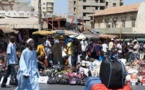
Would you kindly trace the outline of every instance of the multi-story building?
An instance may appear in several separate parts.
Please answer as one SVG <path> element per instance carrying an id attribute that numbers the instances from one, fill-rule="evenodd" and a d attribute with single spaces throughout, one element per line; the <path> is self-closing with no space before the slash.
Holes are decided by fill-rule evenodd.
<path id="1" fill-rule="evenodd" d="M 78 18 L 80 18 L 84 19 L 84 21 L 87 26 L 91 26 L 91 18 L 88 16 L 91 14 L 93 14 L 98 11 L 103 10 L 110 7 L 114 7 L 123 5 L 123 0 L 69 0 L 69 13 L 73 13 L 76 14 Z"/>
<path id="2" fill-rule="evenodd" d="M 54 0 L 41 0 L 41 11 L 44 13 L 54 13 Z M 39 0 L 32 0 L 31 3 L 31 5 L 34 9 L 34 11 L 38 12 L 38 4 Z"/>
<path id="3" fill-rule="evenodd" d="M 9 10 L 13 10 L 13 7 L 15 3 L 15 0 L 0 0 L 0 10 L 4 10 L 8 11 Z"/>
<path id="4" fill-rule="evenodd" d="M 3 11 L 30 11 L 29 2 L 21 2 L 18 0 L 0 0 L 0 10 Z"/>
<path id="5" fill-rule="evenodd" d="M 125 37 L 134 36 L 141 37 L 145 37 L 144 34 L 145 34 L 144 29 L 145 31 L 145 9 L 144 11 L 145 6 L 145 2 L 142 3 L 129 5 L 114 7 L 103 10 L 95 13 L 94 16 L 94 22 L 95 20 L 94 25 L 95 29 L 99 31 L 101 33 L 114 34 L 123 35 Z"/>

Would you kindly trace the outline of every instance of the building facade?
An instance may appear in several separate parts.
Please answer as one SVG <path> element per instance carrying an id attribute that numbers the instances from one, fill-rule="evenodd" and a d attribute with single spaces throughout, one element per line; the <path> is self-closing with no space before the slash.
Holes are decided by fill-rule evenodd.
<path id="1" fill-rule="evenodd" d="M 87 26 L 91 26 L 90 22 L 91 20 L 92 19 L 88 16 L 91 14 L 95 14 L 94 13 L 99 11 L 102 10 L 106 9 L 106 8 L 119 6 L 123 5 L 123 0 L 69 0 L 69 13 L 72 13 L 76 14 L 78 18 L 84 19 L 84 21 Z"/>
<path id="2" fill-rule="evenodd" d="M 94 25 L 95 29 L 100 31 L 100 33 L 115 34 L 121 34 L 119 33 L 126 35 L 137 34 L 141 33 L 142 34 L 144 33 L 145 35 L 144 29 L 145 31 L 145 13 L 144 15 L 145 11 L 144 10 L 145 6 L 145 2 L 142 2 L 144 3 L 130 5 L 115 7 L 110 8 L 97 12 L 96 13 L 94 16 L 94 21 L 95 21 Z"/>
<path id="3" fill-rule="evenodd" d="M 54 13 L 54 0 L 41 0 L 41 11 L 44 13 Z M 33 7 L 35 12 L 38 12 L 38 4 L 39 0 L 32 0 L 31 3 L 32 8 Z"/>
<path id="4" fill-rule="evenodd" d="M 13 6 L 14 6 L 16 0 L 0 0 L 0 10 L 4 10 L 8 11 L 9 10 L 13 10 Z"/>

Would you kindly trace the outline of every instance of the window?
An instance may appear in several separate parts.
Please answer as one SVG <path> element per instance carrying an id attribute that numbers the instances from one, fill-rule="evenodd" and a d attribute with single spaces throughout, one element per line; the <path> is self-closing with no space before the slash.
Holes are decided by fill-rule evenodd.
<path id="1" fill-rule="evenodd" d="M 116 3 L 113 3 L 113 7 L 117 6 L 116 5 Z"/>
<path id="2" fill-rule="evenodd" d="M 86 9 L 86 6 L 83 6 L 83 9 Z"/>
<path id="3" fill-rule="evenodd" d="M 108 2 L 106 2 L 106 6 L 108 6 Z"/>
<path id="4" fill-rule="evenodd" d="M 102 6 L 101 5 L 100 10 L 104 10 L 105 8 L 105 6 Z"/>
<path id="5" fill-rule="evenodd" d="M 83 2 L 86 2 L 86 0 L 83 0 Z"/>
<path id="6" fill-rule="evenodd" d="M 106 1 L 104 0 L 100 0 L 100 3 L 104 3 Z"/>
<path id="7" fill-rule="evenodd" d="M 112 23 L 112 27 L 116 28 L 117 22 L 117 17 L 114 17 Z"/>
<path id="8" fill-rule="evenodd" d="M 106 28 L 110 28 L 109 19 L 110 18 L 106 18 L 105 20 L 106 24 Z"/>
<path id="9" fill-rule="evenodd" d="M 42 8 L 45 9 L 45 7 Z"/>
<path id="10" fill-rule="evenodd" d="M 121 17 L 122 25 L 122 27 L 125 27 L 126 21 L 126 16 L 122 16 L 124 17 Z"/>
<path id="11" fill-rule="evenodd" d="M 74 11 L 76 11 L 76 8 L 74 6 Z"/>
<path id="12" fill-rule="evenodd" d="M 45 3 L 42 4 L 45 5 Z"/>
<path id="13" fill-rule="evenodd" d="M 74 6 L 76 3 L 76 1 L 74 1 Z"/>
<path id="14" fill-rule="evenodd" d="M 135 27 L 136 16 L 134 15 L 135 16 L 131 16 L 130 18 L 132 21 L 132 27 Z"/>
<path id="15" fill-rule="evenodd" d="M 123 6 L 123 3 L 120 3 L 120 6 Z"/>
<path id="16" fill-rule="evenodd" d="M 86 13 L 83 13 L 83 16 L 86 16 Z"/>
<path id="17" fill-rule="evenodd" d="M 94 8 L 97 10 L 100 8 L 97 6 Z"/>
<path id="18" fill-rule="evenodd" d="M 122 21 L 122 27 L 125 27 L 125 21 Z"/>

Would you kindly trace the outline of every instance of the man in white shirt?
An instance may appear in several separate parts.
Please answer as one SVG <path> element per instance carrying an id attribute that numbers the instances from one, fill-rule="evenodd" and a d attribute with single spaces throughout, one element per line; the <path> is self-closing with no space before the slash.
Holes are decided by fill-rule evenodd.
<path id="1" fill-rule="evenodd" d="M 107 52 L 108 46 L 105 41 L 102 45 L 103 52 L 106 53 Z"/>
<path id="2" fill-rule="evenodd" d="M 86 54 L 86 49 L 88 45 L 87 41 L 85 40 L 83 40 L 79 43 L 81 44 L 82 56 L 82 60 L 85 60 Z"/>

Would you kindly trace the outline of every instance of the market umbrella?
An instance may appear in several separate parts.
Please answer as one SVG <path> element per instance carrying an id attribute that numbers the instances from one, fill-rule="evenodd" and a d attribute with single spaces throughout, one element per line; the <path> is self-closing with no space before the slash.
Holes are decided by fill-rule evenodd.
<path id="1" fill-rule="evenodd" d="M 19 32 L 11 28 L 5 27 L 0 27 L 0 31 L 1 30 L 5 33 L 13 33 L 17 34 Z"/>
<path id="2" fill-rule="evenodd" d="M 67 36 L 71 35 L 75 35 L 78 34 L 74 32 L 69 30 L 56 30 L 55 29 L 56 33 L 63 35 L 69 35 Z"/>
<path id="3" fill-rule="evenodd" d="M 82 34 L 88 38 L 99 38 L 98 34 L 96 34 L 88 30 L 86 32 L 85 30 Z"/>
<path id="4" fill-rule="evenodd" d="M 35 35 L 48 35 L 56 33 L 55 31 L 42 30 L 40 31 L 36 31 L 31 34 Z"/>
<path id="5" fill-rule="evenodd" d="M 102 34 L 98 34 L 100 38 L 115 38 L 119 36 L 114 35 Z"/>
<path id="6" fill-rule="evenodd" d="M 79 39 L 86 39 L 86 36 L 82 34 L 81 34 L 77 37 L 75 38 Z"/>

